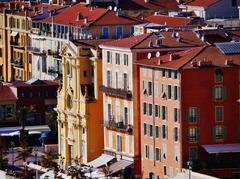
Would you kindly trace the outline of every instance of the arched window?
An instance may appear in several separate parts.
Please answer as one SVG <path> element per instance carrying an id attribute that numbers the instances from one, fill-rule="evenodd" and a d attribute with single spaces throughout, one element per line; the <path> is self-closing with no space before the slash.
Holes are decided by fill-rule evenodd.
<path id="1" fill-rule="evenodd" d="M 67 108 L 71 109 L 73 105 L 72 98 L 68 93 L 67 98 Z"/>
<path id="2" fill-rule="evenodd" d="M 71 66 L 69 62 L 67 62 L 67 75 L 70 76 L 71 76 Z"/>

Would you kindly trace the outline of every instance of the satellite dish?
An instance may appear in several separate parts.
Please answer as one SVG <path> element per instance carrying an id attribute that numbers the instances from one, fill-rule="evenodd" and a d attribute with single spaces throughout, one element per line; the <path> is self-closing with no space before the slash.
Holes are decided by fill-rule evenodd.
<path id="1" fill-rule="evenodd" d="M 150 59 L 151 59 L 151 53 L 148 53 L 147 58 Z"/>
<path id="2" fill-rule="evenodd" d="M 117 10 L 117 6 L 115 6 L 114 9 L 115 13 Z"/>
<path id="3" fill-rule="evenodd" d="M 156 52 L 156 57 L 160 57 L 160 52 L 158 52 L 160 51 Z"/>

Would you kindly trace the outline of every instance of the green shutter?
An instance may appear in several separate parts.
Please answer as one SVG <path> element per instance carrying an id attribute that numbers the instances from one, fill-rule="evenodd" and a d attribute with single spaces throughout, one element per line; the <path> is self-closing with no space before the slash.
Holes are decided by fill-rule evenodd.
<path id="1" fill-rule="evenodd" d="M 216 100 L 215 99 L 215 87 L 212 87 L 212 99 Z"/>
<path id="2" fill-rule="evenodd" d="M 240 140 L 240 125 L 238 125 L 237 128 L 237 139 Z"/>
<path id="3" fill-rule="evenodd" d="M 227 140 L 228 130 L 227 132 L 227 127 L 225 126 L 223 127 L 224 131 L 224 140 Z"/>
<path id="4" fill-rule="evenodd" d="M 186 139 L 188 143 L 189 141 L 189 131 L 190 131 L 188 127 L 186 130 Z"/>
<path id="5" fill-rule="evenodd" d="M 197 113 L 197 122 L 199 122 L 200 118 L 200 108 L 198 108 L 196 109 Z"/>
<path id="6" fill-rule="evenodd" d="M 227 90 L 226 86 L 223 86 L 223 98 L 224 100 L 227 99 Z"/>

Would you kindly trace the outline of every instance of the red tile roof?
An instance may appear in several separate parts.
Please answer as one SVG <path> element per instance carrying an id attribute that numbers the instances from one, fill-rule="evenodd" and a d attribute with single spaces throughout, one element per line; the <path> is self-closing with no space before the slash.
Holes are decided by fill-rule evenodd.
<path id="1" fill-rule="evenodd" d="M 176 0 L 148 0 L 148 2 L 144 2 L 147 0 L 119 0 L 119 7 L 124 10 L 151 10 L 155 11 L 164 10 L 178 10 L 179 8 Z"/>
<path id="2" fill-rule="evenodd" d="M 182 67 L 187 63 L 189 62 L 202 51 L 205 47 L 198 47 L 194 48 L 191 48 L 190 50 L 178 52 L 172 54 L 168 54 L 157 58 L 157 57 L 149 59 L 145 59 L 137 61 L 136 64 L 138 64 L 144 66 L 155 67 L 173 69 L 178 69 Z M 171 59 L 172 57 L 172 61 Z"/>
<path id="3" fill-rule="evenodd" d="M 63 12 L 54 16 L 54 23 L 56 23 L 66 25 L 84 26 L 97 25 L 126 25 L 130 24 L 134 25 L 140 23 L 137 19 L 135 19 L 128 17 L 120 15 L 116 15 L 116 12 L 112 11 L 102 8 L 88 7 L 82 4 L 77 4 L 70 7 Z M 50 22 L 52 21 L 52 17 L 50 17 L 44 20 L 42 21 L 44 22 Z M 87 17 L 87 22 L 85 23 L 84 21 L 84 17 Z M 77 18 L 79 15 L 83 17 L 78 20 L 78 18 Z"/>
<path id="4" fill-rule="evenodd" d="M 12 91 L 10 87 L 2 84 L 0 84 L 0 101 L 17 100 L 15 99 L 17 99 L 13 92 Z"/>
<path id="5" fill-rule="evenodd" d="M 190 31 L 180 31 L 182 32 L 178 32 L 179 36 L 181 37 L 179 42 L 176 38 L 172 37 L 172 32 L 161 32 L 160 35 L 163 36 L 162 42 L 162 46 L 155 47 L 158 48 L 167 48 L 186 47 L 191 47 L 202 46 L 207 45 L 199 39 L 194 32 Z M 109 42 L 103 43 L 104 46 L 108 46 L 125 48 L 134 49 L 144 49 L 149 48 L 149 43 L 150 41 L 154 43 L 155 43 L 158 38 L 159 40 L 159 38 L 156 33 L 152 33 L 150 34 L 145 34 L 131 37 L 117 40 L 114 40 Z"/>
<path id="6" fill-rule="evenodd" d="M 161 15 L 154 15 L 147 17 L 145 20 L 152 23 L 160 24 L 165 25 L 171 27 L 177 27 L 190 25 L 192 20 L 193 20 L 192 18 L 180 17 L 173 17 Z"/>
<path id="7" fill-rule="evenodd" d="M 193 6 L 208 7 L 222 0 L 190 0 L 192 1 L 187 1 L 189 2 L 185 3 L 185 5 L 192 6 Z"/>

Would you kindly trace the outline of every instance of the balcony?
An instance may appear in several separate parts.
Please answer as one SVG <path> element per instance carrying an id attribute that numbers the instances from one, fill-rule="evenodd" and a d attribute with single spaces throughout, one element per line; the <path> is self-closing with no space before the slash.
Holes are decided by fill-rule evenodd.
<path id="1" fill-rule="evenodd" d="M 62 77 L 62 73 L 61 72 L 56 69 L 58 68 L 50 67 L 48 69 L 48 74 L 55 77 L 60 77 L 61 78 Z"/>
<path id="2" fill-rule="evenodd" d="M 123 98 L 131 100 L 132 96 L 132 92 L 129 90 L 122 89 L 118 89 L 110 87 L 107 87 L 102 85 L 100 88 L 100 92 L 101 91 L 107 95 L 110 96 L 118 97 L 119 98 Z"/>
<path id="3" fill-rule="evenodd" d="M 11 63 L 12 65 L 16 67 L 23 68 L 24 67 L 23 62 L 23 60 L 19 58 L 17 59 L 13 59 Z"/>
<path id="4" fill-rule="evenodd" d="M 46 54 L 45 50 L 41 50 L 40 48 L 28 46 L 27 49 L 27 50 L 32 52 L 33 54 L 38 55 L 46 55 Z"/>
<path id="5" fill-rule="evenodd" d="M 47 52 L 49 56 L 53 56 L 55 58 L 61 58 L 60 53 L 59 51 L 53 51 L 50 49 L 49 48 Z"/>
<path id="6" fill-rule="evenodd" d="M 133 126 L 129 124 L 127 125 L 124 124 L 123 121 L 119 122 L 115 122 L 114 120 L 104 120 L 104 126 L 109 129 L 120 132 L 125 133 L 132 135 L 133 133 Z"/>
<path id="7" fill-rule="evenodd" d="M 24 49 L 24 46 L 20 45 L 20 43 L 15 41 L 10 41 L 10 45 L 13 47 L 21 49 Z"/>

